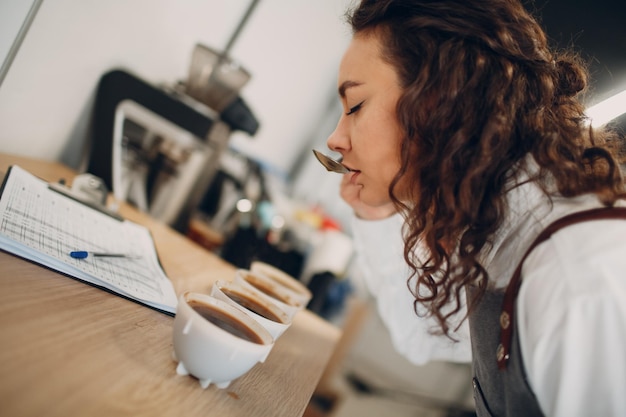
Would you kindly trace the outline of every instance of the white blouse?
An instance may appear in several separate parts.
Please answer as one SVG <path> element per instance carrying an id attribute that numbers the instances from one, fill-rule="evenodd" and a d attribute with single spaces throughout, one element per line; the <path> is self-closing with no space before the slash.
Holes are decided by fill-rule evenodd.
<path id="1" fill-rule="evenodd" d="M 626 416 L 626 220 L 596 220 L 571 226 L 558 232 L 548 241 L 537 247 L 525 262 L 522 273 L 523 279 L 517 302 L 517 316 L 521 350 L 529 382 L 545 415 L 559 417 Z M 413 309 L 413 297 L 407 286 L 408 268 L 403 259 L 402 220 L 398 214 L 386 219 L 378 221 L 353 220 L 355 247 L 365 284 L 377 301 L 377 310 L 390 333 L 394 347 L 412 363 L 421 364 L 431 360 L 472 361 L 467 319 L 455 334 L 456 343 L 444 336 L 433 336 L 428 330 L 436 325 L 434 319 L 417 316 Z M 589 195 L 571 199 L 557 198 L 552 206 L 534 183 L 527 183 L 511 190 L 507 196 L 511 211 L 505 225 L 495 237 L 491 250 L 485 254 L 482 261 L 490 275 L 491 285 L 505 287 L 527 246 L 552 221 L 569 213 L 600 206 L 595 196 Z M 464 315 L 464 311 L 456 316 L 459 321 Z"/>

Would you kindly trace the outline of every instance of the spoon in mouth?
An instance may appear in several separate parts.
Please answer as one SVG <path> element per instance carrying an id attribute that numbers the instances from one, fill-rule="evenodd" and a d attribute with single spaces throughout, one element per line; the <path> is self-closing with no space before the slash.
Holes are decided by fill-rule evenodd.
<path id="1" fill-rule="evenodd" d="M 318 160 L 328 171 L 343 174 L 355 171 L 348 168 L 339 162 L 320 152 L 316 150 L 312 150 L 314 154 Z"/>

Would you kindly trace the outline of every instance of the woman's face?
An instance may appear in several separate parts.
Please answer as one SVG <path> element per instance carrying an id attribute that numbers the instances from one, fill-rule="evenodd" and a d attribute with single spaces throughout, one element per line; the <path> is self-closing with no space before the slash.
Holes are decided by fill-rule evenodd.
<path id="1" fill-rule="evenodd" d="M 328 147 L 334 151 L 341 153 L 343 157 L 343 164 L 356 172 L 350 174 L 350 183 L 360 188 L 360 200 L 368 205 L 379 206 L 390 201 L 388 190 L 390 183 L 400 168 L 400 143 L 402 135 L 396 114 L 396 105 L 401 95 L 401 87 L 394 68 L 380 58 L 381 45 L 376 34 L 356 34 L 342 58 L 339 70 L 338 90 L 344 111 L 335 130 L 327 140 Z"/>

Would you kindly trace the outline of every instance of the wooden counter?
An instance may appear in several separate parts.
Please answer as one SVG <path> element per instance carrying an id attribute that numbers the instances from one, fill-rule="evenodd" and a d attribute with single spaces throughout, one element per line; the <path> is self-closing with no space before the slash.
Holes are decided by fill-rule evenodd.
<path id="1" fill-rule="evenodd" d="M 276 343 L 268 359 L 221 391 L 212 385 L 204 391 L 193 377 L 176 375 L 176 363 L 171 359 L 173 318 L 4 252 L 0 250 L 0 416 L 222 416 L 298 416 L 302 415 L 340 335 L 339 329 L 308 311 L 298 312 L 292 325 Z M 212 282 L 218 279 L 232 280 L 235 268 L 170 228 L 126 205 L 119 210 L 124 217 L 148 227 L 153 234 L 160 259 L 178 294 L 186 290 L 208 293 Z M 70 182 L 75 172 L 60 164 L 0 154 L 0 171 L 5 172 L 10 164 L 16 164 L 50 182 L 64 178 Z"/>

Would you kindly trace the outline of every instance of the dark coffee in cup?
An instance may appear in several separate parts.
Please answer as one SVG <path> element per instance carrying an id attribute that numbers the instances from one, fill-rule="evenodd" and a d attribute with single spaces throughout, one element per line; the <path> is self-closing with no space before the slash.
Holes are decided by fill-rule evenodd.
<path id="1" fill-rule="evenodd" d="M 190 300 L 188 303 L 190 307 L 208 321 L 220 328 L 240 338 L 253 343 L 263 344 L 263 340 L 255 331 L 239 320 L 226 312 L 219 309 L 211 305 L 205 304 L 196 300 Z"/>
<path id="2" fill-rule="evenodd" d="M 258 277 L 253 274 L 247 274 L 243 277 L 246 281 L 260 291 L 273 298 L 286 304 L 290 305 L 294 305 L 294 301 L 290 299 L 287 295 L 281 293 L 277 290 L 276 286 Z"/>
<path id="3" fill-rule="evenodd" d="M 281 280 L 279 276 L 278 276 L 274 273 L 270 271 L 263 271 L 263 274 L 278 284 L 281 285 L 285 286 L 287 288 L 292 291 L 299 292 L 302 290 L 294 284 L 294 283 L 289 280 L 285 279 Z"/>
<path id="4" fill-rule="evenodd" d="M 276 322 L 281 323 L 283 322 L 280 317 L 273 313 L 268 306 L 265 305 L 259 300 L 251 298 L 244 294 L 226 288 L 222 288 L 222 292 L 231 299 L 240 305 L 257 314 L 267 319 Z"/>

